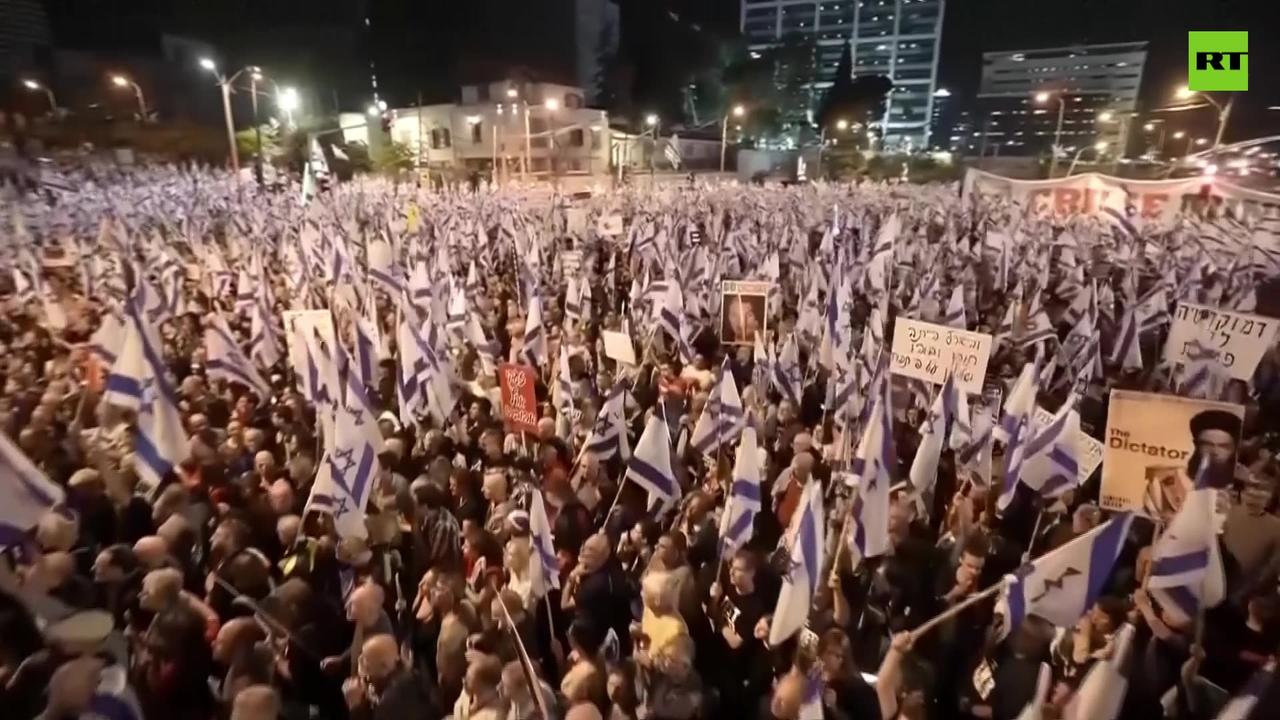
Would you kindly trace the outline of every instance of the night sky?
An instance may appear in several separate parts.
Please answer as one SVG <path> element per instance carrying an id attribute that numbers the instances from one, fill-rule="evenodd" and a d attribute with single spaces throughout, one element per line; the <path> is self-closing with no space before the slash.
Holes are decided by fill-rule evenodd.
<path id="1" fill-rule="evenodd" d="M 1280 51 L 1274 50 L 1280 31 L 1280 0 L 947 0 L 939 84 L 956 94 L 956 105 L 963 108 L 978 90 L 981 52 L 1087 43 L 1146 40 L 1150 43 L 1140 111 L 1167 104 L 1172 89 L 1185 80 L 1187 30 L 1232 29 L 1250 30 L 1251 90 L 1238 97 L 1229 137 L 1245 137 L 1280 127 L 1280 112 L 1266 110 L 1267 105 L 1280 105 Z M 60 44 L 96 47 L 144 44 L 180 7 L 197 7 L 211 0 L 47 0 Z M 415 38 L 416 64 L 437 66 L 483 55 L 490 48 L 525 44 L 499 40 L 470 25 L 487 25 L 487 10 L 506 15 L 486 1 L 458 4 L 421 0 L 365 0 L 371 5 L 388 9 L 401 6 L 419 9 L 412 23 L 423 27 L 402 29 Z M 617 0 L 622 6 L 662 6 L 716 34 L 737 35 L 740 0 Z M 331 13 L 351 12 L 351 5 L 330 0 L 258 0 L 259 15 L 267 8 L 330 7 Z M 1205 110 L 1166 116 L 1172 122 L 1198 133 L 1212 125 L 1211 112 Z M 527 15 L 545 6 L 549 18 L 566 0 L 507 0 L 499 6 L 519 2 Z M 531 34 L 557 44 L 564 40 L 549 38 L 555 34 L 539 31 Z M 300 24 L 307 24 L 306 11 L 293 12 Z M 522 21 L 514 25 L 528 29 L 532 24 Z M 475 41 L 478 47 L 458 47 Z M 552 53 L 563 48 L 544 48 Z"/>

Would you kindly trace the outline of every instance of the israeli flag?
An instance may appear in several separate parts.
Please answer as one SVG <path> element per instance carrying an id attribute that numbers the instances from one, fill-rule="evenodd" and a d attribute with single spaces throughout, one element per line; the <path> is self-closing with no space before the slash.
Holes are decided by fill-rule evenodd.
<path id="1" fill-rule="evenodd" d="M 256 392 L 261 399 L 271 398 L 271 387 L 240 349 L 224 319 L 219 315 L 210 315 L 205 331 L 206 368 L 210 377 L 219 377 L 231 382 L 238 383 Z"/>
<path id="2" fill-rule="evenodd" d="M 1006 577 L 1004 599 L 1010 631 L 1017 629 L 1028 615 L 1036 615 L 1059 627 L 1071 627 L 1097 601 L 1123 547 L 1133 516 L 1129 513 L 1120 513 L 1105 523 L 1021 568 L 1014 575 Z"/>
<path id="3" fill-rule="evenodd" d="M 790 546 L 790 568 L 784 577 L 769 632 L 768 644 L 775 647 L 791 637 L 805 625 L 817 594 L 824 563 L 825 541 L 825 517 L 823 508 L 821 484 L 812 478 L 806 485 L 800 500 L 799 511 L 794 514 L 786 536 Z"/>
<path id="4" fill-rule="evenodd" d="M 695 449 L 704 454 L 714 453 L 721 445 L 730 446 L 741 436 L 745 422 L 744 408 L 729 365 L 729 357 L 723 361 L 719 377 L 710 394 L 692 434 L 690 442 Z"/>
<path id="5" fill-rule="evenodd" d="M 953 290 L 943 315 L 940 319 L 940 324 L 959 329 L 967 330 L 967 320 L 964 302 L 964 285 L 957 283 Z"/>
<path id="6" fill-rule="evenodd" d="M 890 489 L 893 483 L 892 470 L 896 461 L 892 432 L 892 406 L 890 398 L 890 383 L 883 379 L 872 383 L 875 394 L 870 403 L 870 411 L 863 425 L 863 433 L 851 465 L 851 480 L 856 484 L 857 490 L 852 505 L 850 550 L 855 561 L 884 554 L 891 548 L 888 532 Z"/>
<path id="7" fill-rule="evenodd" d="M 307 505 L 331 513 L 337 534 L 342 538 L 367 538 L 365 519 L 367 502 L 381 473 L 377 453 L 381 449 L 372 445 L 368 428 L 377 424 L 375 418 L 365 405 L 353 396 L 358 390 L 349 386 L 347 402 L 336 403 L 333 449 L 327 453 L 324 473 L 319 473 L 312 489 L 312 498 Z"/>
<path id="8" fill-rule="evenodd" d="M 552 589 L 560 589 L 559 564 L 555 550 L 551 526 L 546 513 L 542 492 L 535 488 L 530 495 L 529 521 L 534 552 L 531 558 L 532 593 L 536 597 L 543 597 Z"/>
<path id="9" fill-rule="evenodd" d="M 928 415 L 920 427 L 921 441 L 912 463 L 909 477 L 918 497 L 923 497 L 933 489 L 936 479 L 939 459 L 943 448 L 947 425 L 955 416 L 959 394 L 952 374 L 948 373 L 942 386 L 933 401 Z"/>
<path id="10" fill-rule="evenodd" d="M 1000 422 L 993 430 L 994 438 L 1005 443 L 1006 468 L 998 504 L 1001 510 L 1005 509 L 1013 499 L 1020 473 L 1020 466 L 1025 455 L 1025 446 L 1028 442 L 1037 392 L 1039 369 L 1038 363 L 1026 363 L 1014 385 L 1005 404 Z"/>
<path id="11" fill-rule="evenodd" d="M 1167 613 L 1183 622 L 1194 621 L 1200 609 L 1218 605 L 1225 598 L 1225 580 L 1222 560 L 1215 530 L 1214 515 L 1216 491 L 1209 487 L 1192 490 L 1166 529 L 1155 542 L 1152 552 L 1153 562 L 1148 587 L 1150 593 Z"/>
<path id="12" fill-rule="evenodd" d="M 1079 415 L 1075 409 L 1076 396 L 1073 392 L 1049 422 L 1035 428 L 1027 444 L 1019 470 L 1019 481 L 1045 498 L 1056 498 L 1077 485 L 1079 470 Z"/>
<path id="13" fill-rule="evenodd" d="M 797 340 L 794 334 L 788 337 L 781 350 L 777 362 L 773 364 L 773 373 L 772 378 L 773 386 L 779 391 L 783 398 L 789 400 L 798 407 L 800 403 L 802 377 L 799 362 L 799 353 Z"/>
<path id="14" fill-rule="evenodd" d="M 1115 720 L 1119 713 L 1127 692 L 1129 664 L 1135 628 L 1126 622 L 1117 632 L 1113 642 L 1113 651 L 1110 657 L 1096 661 L 1063 711 L 1063 720 Z"/>
<path id="15" fill-rule="evenodd" d="M 619 455 L 624 461 L 630 457 L 629 439 L 627 433 L 625 409 L 626 388 L 623 381 L 619 380 L 614 385 L 599 412 L 591 433 L 583 447 L 583 452 L 590 452 L 599 460 L 603 462 Z"/>
<path id="16" fill-rule="evenodd" d="M 523 342 L 521 349 L 521 355 L 528 363 L 536 368 L 542 367 L 548 356 L 547 342 L 543 323 L 541 301 L 537 294 L 533 293 L 529 298 Z"/>
<path id="17" fill-rule="evenodd" d="M 38 524 L 41 517 L 56 506 L 64 502 L 65 496 L 62 488 L 50 480 L 22 451 L 7 435 L 0 433 L 0 549 L 25 543 L 27 533 Z"/>
<path id="18" fill-rule="evenodd" d="M 681 497 L 682 491 L 673 471 L 670 450 L 670 441 L 666 424 L 658 413 L 654 413 L 649 419 L 627 467 L 626 478 L 632 480 L 648 491 L 651 505 L 660 504 L 665 507 L 675 503 Z"/>
<path id="19" fill-rule="evenodd" d="M 752 536 L 754 520 L 761 509 L 761 461 L 754 428 L 748 426 L 743 431 L 736 453 L 731 485 L 719 526 L 719 535 L 723 553 L 731 554 L 747 543 Z"/>
<path id="20" fill-rule="evenodd" d="M 1217 716 L 1217 720 L 1262 720 L 1273 715 L 1260 707 L 1262 698 L 1270 691 L 1276 680 L 1277 663 L 1274 659 L 1265 666 L 1257 671 L 1239 695 L 1230 699 Z"/>

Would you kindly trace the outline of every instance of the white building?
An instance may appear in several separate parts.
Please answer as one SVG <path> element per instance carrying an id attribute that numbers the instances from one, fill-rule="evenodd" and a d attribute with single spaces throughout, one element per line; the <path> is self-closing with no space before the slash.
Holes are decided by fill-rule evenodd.
<path id="1" fill-rule="evenodd" d="M 390 140 L 409 146 L 423 170 L 490 171 L 496 167 L 500 175 L 512 178 L 575 174 L 606 175 L 610 167 L 610 134 L 606 111 L 584 107 L 582 88 L 552 83 L 503 81 L 461 87 L 461 102 L 390 109 Z M 369 142 L 381 119 L 369 117 L 369 128 L 344 129 L 345 142 Z"/>

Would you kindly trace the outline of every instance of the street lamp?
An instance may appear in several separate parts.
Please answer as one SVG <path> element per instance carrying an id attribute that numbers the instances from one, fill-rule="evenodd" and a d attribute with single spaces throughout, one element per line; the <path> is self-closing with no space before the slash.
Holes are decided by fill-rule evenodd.
<path id="1" fill-rule="evenodd" d="M 720 161 L 720 172 L 724 174 L 726 167 L 727 129 L 727 124 L 731 113 L 734 118 L 741 118 L 745 116 L 746 110 L 745 106 L 741 104 L 737 104 L 732 107 L 730 114 L 726 114 L 722 119 L 722 131 Z"/>
<path id="2" fill-rule="evenodd" d="M 223 75 L 218 71 L 217 64 L 210 58 L 206 57 L 199 60 L 199 66 L 213 74 L 220 88 L 223 100 L 224 118 L 227 132 L 232 170 L 238 174 L 239 168 L 239 156 L 235 138 L 234 123 L 231 106 L 230 96 L 233 91 L 233 84 L 243 72 L 260 73 L 259 69 L 255 67 L 248 67 L 242 68 L 228 78 Z M 258 172 L 261 181 L 260 157 L 259 152 Z M 256 91 L 255 94 L 255 109 L 256 107 Z"/>
<path id="3" fill-rule="evenodd" d="M 1231 95 L 1225 105 L 1222 104 L 1206 93 L 1191 90 L 1187 85 L 1181 85 L 1175 91 L 1175 98 L 1182 100 L 1197 98 L 1202 99 L 1217 111 L 1217 126 L 1213 144 L 1215 149 L 1220 145 L 1225 132 L 1225 128 L 1230 117 L 1235 97 Z"/>
<path id="4" fill-rule="evenodd" d="M 141 121 L 145 122 L 148 116 L 146 106 L 144 94 L 140 86 L 129 78 L 123 75 L 117 74 L 111 77 L 111 81 L 116 87 L 125 88 L 132 87 L 139 107 L 139 117 Z"/>
<path id="5" fill-rule="evenodd" d="M 554 112 L 558 110 L 560 105 L 559 100 L 555 98 L 547 98 L 545 101 L 545 106 L 548 111 Z"/>
<path id="6" fill-rule="evenodd" d="M 293 113 L 297 110 L 300 105 L 300 99 L 296 88 L 290 87 L 286 87 L 279 91 L 277 95 L 277 106 L 286 116 L 286 126 L 293 127 Z"/>
<path id="7" fill-rule="evenodd" d="M 1052 97 L 1058 101 L 1058 111 L 1053 144 L 1051 162 L 1049 170 L 1050 179 L 1055 176 L 1061 145 L 1061 137 L 1065 108 L 1065 101 L 1062 93 L 1054 94 L 1044 91 L 1034 94 L 1034 99 L 1037 104 L 1047 104 Z"/>
<path id="8" fill-rule="evenodd" d="M 848 129 L 849 125 L 848 121 L 844 119 L 837 120 L 836 126 L 839 131 L 844 131 Z"/>
<path id="9" fill-rule="evenodd" d="M 25 88 L 32 91 L 38 91 L 43 90 L 47 97 L 50 105 L 51 113 L 56 116 L 57 114 L 57 108 L 56 99 L 52 89 L 32 79 L 26 79 L 21 82 Z"/>
<path id="10" fill-rule="evenodd" d="M 506 91 L 506 96 L 511 99 L 518 98 L 519 94 L 518 90 L 513 87 L 509 87 Z"/>
<path id="11" fill-rule="evenodd" d="M 657 125 L 659 121 L 659 117 L 655 114 L 651 113 L 646 116 L 645 121 L 646 126 L 653 127 Z"/>
<path id="12" fill-rule="evenodd" d="M 1090 146 L 1083 146 L 1076 151 L 1069 166 L 1066 178 L 1073 174 L 1079 160 L 1084 151 L 1091 148 L 1095 150 L 1098 162 L 1102 159 L 1102 154 L 1110 145 L 1104 141 L 1099 141 Z"/>

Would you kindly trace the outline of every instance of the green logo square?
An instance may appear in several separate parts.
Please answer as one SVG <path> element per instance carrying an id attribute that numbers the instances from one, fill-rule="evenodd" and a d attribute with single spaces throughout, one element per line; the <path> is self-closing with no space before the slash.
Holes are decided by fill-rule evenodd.
<path id="1" fill-rule="evenodd" d="M 1248 87 L 1248 31 L 1190 31 L 1188 43 L 1188 88 L 1193 91 L 1246 91 Z"/>

